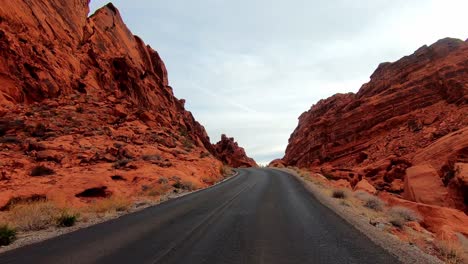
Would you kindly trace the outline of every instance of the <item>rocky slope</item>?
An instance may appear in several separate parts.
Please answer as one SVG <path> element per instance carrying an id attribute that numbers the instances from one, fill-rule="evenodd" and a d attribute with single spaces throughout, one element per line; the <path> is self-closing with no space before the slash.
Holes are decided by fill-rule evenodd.
<path id="1" fill-rule="evenodd" d="M 215 158 L 217 154 L 205 130 L 184 107 L 184 100 L 179 100 L 175 97 L 169 84 L 166 68 L 158 53 L 129 31 L 116 8 L 110 3 L 88 18 L 89 0 L 60 1 L 58 0 L 20 1 L 1 1 L 0 16 L 0 208 L 7 208 L 11 202 L 27 199 L 41 199 L 46 197 L 60 203 L 73 204 L 79 206 L 90 200 L 115 194 L 128 196 L 143 195 L 159 195 L 176 188 L 191 189 L 210 185 L 221 178 L 220 171 L 223 163 Z"/>
<path id="2" fill-rule="evenodd" d="M 220 141 L 216 144 L 214 146 L 216 154 L 219 160 L 223 161 L 223 163 L 227 164 L 232 167 L 236 168 L 243 167 L 259 167 L 254 160 L 246 155 L 245 150 L 241 147 L 239 147 L 237 142 L 234 141 L 234 138 L 229 138 L 223 134 Z"/>
<path id="3" fill-rule="evenodd" d="M 468 42 L 455 39 L 443 39 L 430 46 L 423 46 L 413 54 L 392 63 L 382 63 L 372 75 L 370 82 L 363 85 L 357 94 L 338 94 L 319 102 L 299 117 L 299 124 L 289 139 L 289 143 L 284 159 L 273 161 L 276 166 L 295 166 L 319 171 L 330 179 L 345 179 L 354 186 L 363 179 L 369 181 L 377 190 L 392 193 L 396 197 L 435 206 L 451 207 L 467 212 L 468 198 L 468 48 Z"/>

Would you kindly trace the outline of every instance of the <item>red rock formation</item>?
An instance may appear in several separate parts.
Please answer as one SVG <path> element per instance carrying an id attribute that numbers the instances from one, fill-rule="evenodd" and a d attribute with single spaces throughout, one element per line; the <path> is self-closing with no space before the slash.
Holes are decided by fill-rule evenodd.
<path id="1" fill-rule="evenodd" d="M 254 160 L 246 155 L 245 150 L 241 147 L 239 147 L 237 142 L 234 141 L 234 138 L 229 138 L 223 134 L 220 141 L 214 145 L 215 151 L 217 156 L 219 160 L 228 165 L 235 168 L 244 167 L 256 167 L 258 166 Z"/>
<path id="2" fill-rule="evenodd" d="M 468 141 L 468 42 L 454 39 L 443 39 L 430 46 L 423 46 L 414 53 L 395 62 L 381 64 L 372 75 L 370 82 L 363 85 L 357 94 L 338 94 L 318 103 L 300 116 L 298 126 L 291 136 L 283 161 L 286 165 L 312 169 L 327 174 L 328 178 L 345 179 L 351 182 L 353 186 L 364 178 L 379 190 L 403 195 L 407 199 L 434 205 L 442 205 L 457 208 L 466 212 L 468 203 L 468 189 L 466 172 Z"/>
<path id="3" fill-rule="evenodd" d="M 176 99 L 168 82 L 167 71 L 158 53 L 129 31 L 116 8 L 110 3 L 88 18 L 88 0 L 61 1 L 57 0 L 17 1 L 1 0 L 0 11 L 0 150 L 0 209 L 13 199 L 25 199 L 36 196 L 79 205 L 88 198 L 79 194 L 99 194 L 144 195 L 148 189 L 167 190 L 177 181 L 186 181 L 197 187 L 206 186 L 221 178 L 219 174 L 222 163 L 208 153 L 216 153 L 205 130 L 184 107 L 184 101 Z M 98 193 L 92 190 L 105 190 Z"/>

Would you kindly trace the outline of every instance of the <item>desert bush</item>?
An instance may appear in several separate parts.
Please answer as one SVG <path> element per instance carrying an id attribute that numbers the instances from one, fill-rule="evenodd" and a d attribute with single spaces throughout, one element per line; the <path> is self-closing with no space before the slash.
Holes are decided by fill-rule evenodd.
<path id="1" fill-rule="evenodd" d="M 142 158 L 143 160 L 148 161 L 158 161 L 162 160 L 162 157 L 160 155 L 156 154 L 152 154 L 148 155 L 143 155 Z"/>
<path id="2" fill-rule="evenodd" d="M 78 219 L 78 214 L 70 212 L 66 210 L 65 210 L 61 212 L 57 219 L 57 226 L 62 227 L 69 227 L 74 226 Z"/>
<path id="3" fill-rule="evenodd" d="M 195 190 L 196 188 L 195 184 L 193 182 L 189 181 L 182 181 L 180 184 L 182 189 L 184 190 L 191 191 Z"/>
<path id="4" fill-rule="evenodd" d="M 363 205 L 368 208 L 377 211 L 382 211 L 384 207 L 385 203 L 379 198 L 364 191 L 356 191 L 354 195 L 356 198 L 364 202 L 364 204 Z"/>
<path id="5" fill-rule="evenodd" d="M 161 177 L 158 179 L 158 183 L 161 184 L 167 184 L 169 182 L 167 178 L 165 177 Z"/>
<path id="6" fill-rule="evenodd" d="M 127 198 L 114 196 L 111 196 L 111 197 L 103 199 L 98 200 L 91 204 L 87 211 L 93 213 L 101 214 L 128 211 L 132 204 L 131 200 Z"/>
<path id="7" fill-rule="evenodd" d="M 46 176 L 55 174 L 55 171 L 52 169 L 42 165 L 39 165 L 32 168 L 30 175 L 36 177 L 42 176 Z"/>
<path id="8" fill-rule="evenodd" d="M 127 159 L 122 159 L 117 161 L 113 164 L 113 168 L 115 169 L 119 169 L 124 167 L 133 160 Z"/>
<path id="9" fill-rule="evenodd" d="M 442 240 L 435 243 L 436 248 L 445 263 L 450 264 L 461 264 L 466 263 L 465 261 L 467 260 L 462 247 L 454 241 L 453 241 Z"/>
<path id="10" fill-rule="evenodd" d="M 11 244 L 16 238 L 16 230 L 13 228 L 7 225 L 1 225 L 0 228 L 0 246 L 5 246 Z"/>
<path id="11" fill-rule="evenodd" d="M 382 211 L 384 206 L 384 202 L 382 200 L 375 196 L 370 196 L 368 200 L 364 202 L 364 206 L 375 211 Z"/>
<path id="12" fill-rule="evenodd" d="M 401 218 L 402 219 L 407 222 L 410 221 L 414 221 L 419 222 L 422 220 L 420 215 L 416 212 L 411 209 L 405 207 L 399 206 L 394 206 L 396 207 L 392 207 L 389 211 L 389 214 L 392 216 Z"/>
<path id="13" fill-rule="evenodd" d="M 59 216 L 60 211 L 52 202 L 45 200 L 41 201 L 38 201 L 26 203 L 13 204 L 8 213 L 8 219 L 11 224 L 16 227 L 20 230 L 27 231 L 32 231 L 44 229 L 54 225 L 58 216 Z"/>
<path id="14" fill-rule="evenodd" d="M 406 222 L 403 218 L 395 216 L 391 216 L 391 219 L 390 217 L 389 223 L 396 227 L 401 228 L 403 228 Z"/>
<path id="15" fill-rule="evenodd" d="M 80 106 L 76 108 L 76 111 L 79 113 L 83 113 L 84 112 L 84 108 Z"/>
<path id="16" fill-rule="evenodd" d="M 332 197 L 338 199 L 346 199 L 348 195 L 347 196 L 347 192 L 343 189 L 336 189 L 332 191 Z"/>
<path id="17" fill-rule="evenodd" d="M 230 167 L 226 165 L 222 165 L 224 166 L 220 167 L 220 171 L 221 175 L 225 176 L 229 176 L 233 174 L 233 169 Z"/>

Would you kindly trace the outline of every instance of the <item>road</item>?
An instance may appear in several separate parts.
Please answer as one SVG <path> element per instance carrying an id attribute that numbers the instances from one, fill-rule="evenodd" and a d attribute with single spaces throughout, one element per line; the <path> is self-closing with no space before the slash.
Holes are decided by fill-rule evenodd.
<path id="1" fill-rule="evenodd" d="M 118 219 L 90 227 L 49 240 L 12 251 L 0 255 L 0 263 L 163 263 L 197 264 L 202 263 L 276 264 L 333 263 L 399 263 L 396 259 L 374 243 L 326 207 L 321 204 L 292 176 L 286 173 L 271 169 L 241 169 L 236 177 L 206 190 L 194 193 Z"/>

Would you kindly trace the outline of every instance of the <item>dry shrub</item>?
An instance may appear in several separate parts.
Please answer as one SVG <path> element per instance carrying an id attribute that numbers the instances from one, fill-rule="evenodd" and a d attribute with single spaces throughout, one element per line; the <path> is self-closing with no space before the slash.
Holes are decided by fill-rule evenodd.
<path id="1" fill-rule="evenodd" d="M 44 200 L 45 201 L 38 201 L 27 203 L 21 203 L 13 205 L 9 211 L 7 217 L 9 222 L 14 226 L 20 230 L 25 231 L 31 231 L 44 229 L 49 227 L 55 225 L 61 210 L 57 207 L 52 202 Z"/>
<path id="2" fill-rule="evenodd" d="M 450 264 L 461 264 L 466 263 L 465 261 L 467 260 L 463 249 L 461 245 L 460 245 L 454 241 L 448 240 L 440 240 L 442 241 L 437 241 L 435 244 L 437 250 L 444 261 L 445 263 Z"/>
<path id="3" fill-rule="evenodd" d="M 232 168 L 226 165 L 223 165 L 220 169 L 221 176 L 222 175 L 226 177 L 227 176 L 233 175 L 233 173 L 234 173 Z"/>
<path id="4" fill-rule="evenodd" d="M 389 222 L 394 226 L 399 228 L 403 228 L 403 227 L 407 222 L 412 221 L 419 222 L 423 219 L 422 218 L 419 214 L 412 210 L 408 208 L 400 206 L 395 206 L 390 209 L 388 213 L 389 213 Z"/>
<path id="5" fill-rule="evenodd" d="M 133 204 L 131 200 L 127 198 L 123 197 L 111 196 L 111 197 L 95 201 L 95 202 L 90 205 L 87 209 L 87 211 L 91 213 L 102 214 L 119 212 L 128 211 L 132 204 Z"/>
<path id="6" fill-rule="evenodd" d="M 412 221 L 419 222 L 423 219 L 422 218 L 418 213 L 411 209 L 405 207 L 399 206 L 394 206 L 396 207 L 392 207 L 389 211 L 389 213 L 391 216 L 398 217 L 406 221 L 407 222 Z"/>
<path id="7" fill-rule="evenodd" d="M 336 189 L 332 191 L 332 196 L 333 198 L 342 199 L 346 199 L 348 196 L 348 194 L 346 190 L 342 189 Z"/>
<path id="8" fill-rule="evenodd" d="M 364 191 L 356 191 L 354 195 L 356 198 L 364 202 L 364 206 L 375 211 L 382 211 L 385 205 L 385 203 L 379 198 Z"/>

